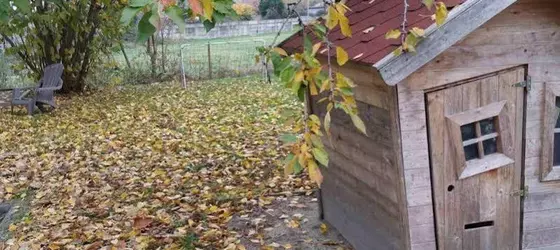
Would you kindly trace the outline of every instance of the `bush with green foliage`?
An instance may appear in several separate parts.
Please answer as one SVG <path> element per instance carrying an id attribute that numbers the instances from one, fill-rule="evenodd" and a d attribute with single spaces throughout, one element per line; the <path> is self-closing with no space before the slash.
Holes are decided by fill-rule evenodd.
<path id="1" fill-rule="evenodd" d="M 33 78 L 38 79 L 46 65 L 62 62 L 65 67 L 63 78 L 64 83 L 63 92 L 81 92 L 86 88 L 85 80 L 92 66 L 99 63 L 102 55 L 111 53 L 110 48 L 117 44 L 121 37 L 123 30 L 118 18 L 123 7 L 123 2 L 116 0 L 91 0 L 57 1 L 18 0 L 12 2 L 17 8 L 0 8 L 4 11 L 0 15 L 0 35 L 7 45 L 6 53 L 20 58 L 13 66 L 17 69 L 27 68 Z"/>
<path id="2" fill-rule="evenodd" d="M 287 11 L 285 3 L 281 0 L 260 0 L 259 5 L 259 14 L 265 19 L 278 19 L 287 17 Z"/>

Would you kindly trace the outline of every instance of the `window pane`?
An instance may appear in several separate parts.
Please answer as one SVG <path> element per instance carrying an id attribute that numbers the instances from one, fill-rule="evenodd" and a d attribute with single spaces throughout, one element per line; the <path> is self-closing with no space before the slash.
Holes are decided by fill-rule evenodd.
<path id="1" fill-rule="evenodd" d="M 560 135 L 559 133 L 555 133 L 554 136 L 554 145 L 553 152 L 554 150 L 553 157 L 553 166 L 559 166 L 560 164 Z"/>
<path id="2" fill-rule="evenodd" d="M 497 152 L 498 151 L 497 146 L 497 138 L 494 138 L 483 141 L 484 156 L 485 155 L 489 155 Z"/>
<path id="3" fill-rule="evenodd" d="M 484 135 L 490 134 L 496 132 L 495 125 L 494 121 L 496 120 L 494 118 L 490 118 L 485 120 L 480 121 L 481 130 L 481 134 Z"/>
<path id="4" fill-rule="evenodd" d="M 477 144 L 473 144 L 464 147 L 465 158 L 467 161 L 470 160 L 475 159 L 479 157 L 478 146 Z"/>
<path id="5" fill-rule="evenodd" d="M 560 97 L 556 97 L 556 108 L 560 108 Z M 555 128 L 560 128 L 560 117 L 558 117 Z"/>
<path id="6" fill-rule="evenodd" d="M 462 140 L 464 141 L 472 139 L 476 137 L 475 127 L 475 123 L 470 123 L 472 124 L 469 124 L 461 126 L 461 128 Z"/>

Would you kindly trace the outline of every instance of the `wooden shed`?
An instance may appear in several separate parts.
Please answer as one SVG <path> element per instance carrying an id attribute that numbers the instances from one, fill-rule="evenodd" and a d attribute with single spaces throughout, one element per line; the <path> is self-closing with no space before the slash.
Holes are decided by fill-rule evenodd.
<path id="1" fill-rule="evenodd" d="M 417 46 L 418 53 L 395 56 L 391 53 L 396 47 L 395 41 L 385 40 L 384 35 L 390 29 L 398 28 L 402 21 L 403 0 L 350 0 L 346 3 L 352 10 L 348 15 L 354 35 L 346 39 L 337 31 L 330 34 L 330 40 L 348 51 L 351 62 L 339 69 L 357 84 L 355 92 L 361 116 L 366 124 L 368 135 L 363 135 L 354 128 L 350 119 L 340 112 L 332 116 L 332 142 L 325 140 L 330 156 L 330 166 L 322 171 L 325 179 L 321 189 L 321 210 L 325 220 L 338 229 L 356 249 L 412 249 L 416 250 L 497 249 L 560 249 L 560 123 L 559 117 L 560 96 L 560 2 L 552 0 L 445 0 L 451 11 L 446 23 L 437 30 L 419 0 L 409 0 L 408 20 L 410 25 L 427 28 L 426 38 Z M 297 34 L 282 42 L 281 47 L 289 51 L 301 50 L 302 36 Z M 318 115 L 324 114 L 324 108 L 313 104 L 311 110 Z"/>

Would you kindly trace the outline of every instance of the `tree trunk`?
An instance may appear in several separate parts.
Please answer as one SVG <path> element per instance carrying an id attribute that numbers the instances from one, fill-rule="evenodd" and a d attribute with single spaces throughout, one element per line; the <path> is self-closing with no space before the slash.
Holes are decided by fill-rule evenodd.
<path id="1" fill-rule="evenodd" d="M 150 58 L 151 64 L 151 75 L 154 80 L 157 76 L 157 45 L 155 39 L 155 35 L 153 35 L 148 39 L 147 44 L 147 52 Z"/>

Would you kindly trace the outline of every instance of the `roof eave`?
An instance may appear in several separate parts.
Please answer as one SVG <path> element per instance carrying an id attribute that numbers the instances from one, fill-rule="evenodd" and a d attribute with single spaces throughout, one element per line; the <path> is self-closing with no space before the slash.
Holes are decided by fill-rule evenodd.
<path id="1" fill-rule="evenodd" d="M 518 0 L 469 0 L 452 9 L 445 23 L 439 28 L 434 24 L 427 29 L 425 38 L 420 42 L 416 48 L 417 53 L 406 53 L 396 56 L 392 53 L 386 56 L 377 63 L 372 66 L 379 71 L 381 76 L 387 84 L 392 86 L 402 81 L 417 70 L 443 52 L 498 14 Z"/>

